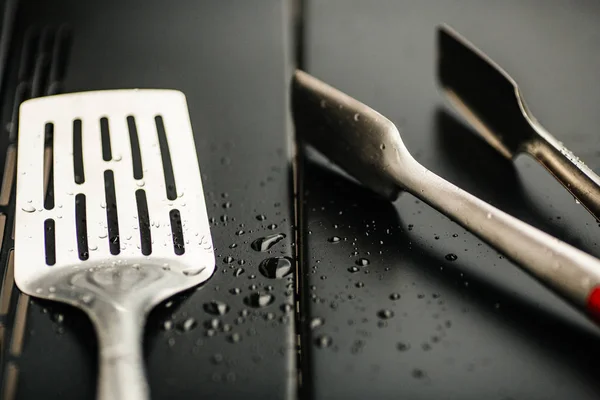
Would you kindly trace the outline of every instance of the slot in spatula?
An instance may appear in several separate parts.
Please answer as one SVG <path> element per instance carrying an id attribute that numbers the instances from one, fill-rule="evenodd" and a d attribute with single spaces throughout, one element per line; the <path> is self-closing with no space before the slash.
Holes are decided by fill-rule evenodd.
<path id="1" fill-rule="evenodd" d="M 31 296 L 68 303 L 85 311 L 94 324 L 99 341 L 100 359 L 98 398 L 104 400 L 141 400 L 149 397 L 143 366 L 142 343 L 145 316 L 156 304 L 177 293 L 206 281 L 214 270 L 215 260 L 194 140 L 185 97 L 181 92 L 170 90 L 115 90 L 58 95 L 25 101 L 20 108 L 14 275 L 18 288 Z"/>

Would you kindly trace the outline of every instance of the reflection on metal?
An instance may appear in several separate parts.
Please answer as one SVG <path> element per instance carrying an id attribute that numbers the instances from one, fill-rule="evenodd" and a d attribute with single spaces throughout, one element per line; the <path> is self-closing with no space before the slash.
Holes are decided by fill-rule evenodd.
<path id="1" fill-rule="evenodd" d="M 16 165 L 16 145 L 10 145 L 7 150 L 4 169 L 3 173 L 2 184 L 0 188 L 0 206 L 4 206 L 8 205 L 13 185 Z"/>
<path id="2" fill-rule="evenodd" d="M 2 387 L 2 400 L 12 400 L 15 398 L 17 385 L 18 375 L 18 368 L 13 362 L 9 362 L 7 366 L 5 373 L 4 380 Z"/>
<path id="3" fill-rule="evenodd" d="M 14 321 L 12 333 L 10 352 L 12 356 L 19 356 L 22 352 L 25 330 L 27 313 L 29 305 L 29 296 L 23 293 L 20 293 L 17 305 Z"/>
<path id="4" fill-rule="evenodd" d="M 44 194 L 47 195 L 48 191 L 48 186 L 50 177 L 51 165 L 53 160 L 52 157 L 53 152 L 51 147 L 47 146 L 44 149 Z"/>
<path id="5" fill-rule="evenodd" d="M 0 316 L 4 316 L 8 314 L 9 309 L 14 285 L 14 269 L 13 251 L 11 250 L 5 270 L 4 278 L 0 290 Z M 3 225 L 3 219 L 1 224 Z"/>
<path id="6" fill-rule="evenodd" d="M 5 340 L 5 332 L 6 330 L 3 323 L 1 321 L 0 324 L 0 365 L 4 365 L 4 360 L 5 344 L 4 346 Z"/>

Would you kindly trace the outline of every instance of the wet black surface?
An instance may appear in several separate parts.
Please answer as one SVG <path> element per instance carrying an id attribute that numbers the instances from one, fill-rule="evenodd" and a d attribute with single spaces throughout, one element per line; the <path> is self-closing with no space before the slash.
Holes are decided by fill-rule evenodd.
<path id="1" fill-rule="evenodd" d="M 19 95 L 18 82 L 31 93 L 134 87 L 180 88 L 187 95 L 217 252 L 217 272 L 203 288 L 185 293 L 158 307 L 149 318 L 145 343 L 152 398 L 290 398 L 296 393 L 291 263 L 293 250 L 287 87 L 290 53 L 284 1 L 180 1 L 38 2 L 22 0 L 2 94 L 2 124 L 6 124 L 15 113 L 12 100 Z M 302 157 L 302 279 L 303 381 L 305 398 L 508 399 L 595 399 L 600 391 L 597 362 L 600 345 L 597 329 L 498 254 L 438 213 L 406 193 L 392 206 L 335 172 L 315 154 Z M 482 49 L 518 80 L 533 112 L 543 124 L 598 173 L 600 166 L 598 135 L 600 94 L 597 83 L 600 5 L 594 1 L 412 1 L 306 0 L 304 61 L 308 71 L 382 112 L 400 127 L 408 148 L 424 166 L 506 211 L 599 257 L 597 223 L 538 165 L 521 157 L 513 164 L 501 158 L 448 111 L 435 85 L 435 25 L 446 21 Z M 79 311 L 49 303 L 33 301 L 28 311 L 22 355 L 13 356 L 9 348 L 18 295 L 14 292 L 9 315 L 0 318 L 8 328 L 3 346 L 2 380 L 9 364 L 18 367 L 16 399 L 82 399 L 94 397 L 97 350 L 91 325 Z M 63 22 L 71 26 L 71 41 L 38 69 L 20 77 L 21 49 L 38 61 L 47 50 L 34 39 L 28 46 L 23 34 L 34 25 L 54 36 Z M 6 233 L 0 260 L 4 266 L 13 241 Z M 257 238 L 285 233 L 275 243 Z M 0 140 L 1 160 L 8 140 Z M 8 124 L 3 137 L 15 133 Z"/>
<path id="2" fill-rule="evenodd" d="M 67 66 L 60 92 L 122 88 L 173 88 L 186 93 L 199 159 L 217 259 L 217 272 L 201 289 L 189 291 L 156 308 L 148 320 L 145 343 L 148 375 L 153 399 L 220 398 L 288 398 L 296 395 L 294 331 L 293 302 L 293 274 L 269 278 L 260 273 L 258 264 L 269 257 L 293 255 L 290 174 L 290 135 L 287 110 L 287 84 L 290 72 L 287 45 L 286 1 L 187 1 L 171 2 L 149 1 L 67 1 L 38 2 L 23 0 L 18 11 L 2 107 L 4 123 L 9 121 L 26 30 L 69 25 L 72 39 L 69 58 L 63 60 Z M 10 361 L 19 370 L 16 399 L 94 399 L 97 352 L 93 330 L 82 312 L 47 302 L 33 301 L 29 308 L 22 355 L 15 358 L 5 346 L 3 373 Z M 254 251 L 249 244 L 257 238 L 281 232 L 286 236 L 265 252 Z M 2 319 L 11 333 L 16 301 L 14 296 L 10 314 Z M 57 79 L 42 68 L 39 79 L 48 83 L 47 91 Z M 3 258 L 12 244 L 8 234 L 3 249 Z M 32 56 L 41 57 L 36 50 L 38 41 L 34 41 Z"/>
<path id="3" fill-rule="evenodd" d="M 341 398 L 474 399 L 597 399 L 599 391 L 597 361 L 600 351 L 600 340 L 597 329 L 505 259 L 458 226 L 406 193 L 392 206 L 333 171 L 320 157 L 311 154 L 303 159 L 303 314 L 304 348 L 303 380 L 307 397 L 319 399 Z M 450 113 L 435 84 L 435 26 L 447 22 L 506 69 L 519 83 L 535 117 L 597 172 L 600 168 L 598 135 L 600 92 L 597 84 L 600 7 L 597 2 L 519 1 L 404 1 L 312 0 L 307 3 L 305 25 L 305 69 L 374 108 L 398 125 L 408 149 L 426 167 L 496 206 L 598 257 L 598 224 L 542 168 L 527 158 L 518 158 L 514 164 L 501 157 Z"/>

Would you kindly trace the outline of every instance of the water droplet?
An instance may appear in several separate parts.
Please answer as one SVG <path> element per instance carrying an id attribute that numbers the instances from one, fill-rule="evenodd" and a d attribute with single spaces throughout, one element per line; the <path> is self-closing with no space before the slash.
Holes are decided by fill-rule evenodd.
<path id="1" fill-rule="evenodd" d="M 196 276 L 202 272 L 205 268 L 189 268 L 182 271 L 185 276 Z M 168 264 L 167 267 L 165 268 L 168 268 Z M 163 269 L 165 269 L 164 267 Z"/>
<path id="2" fill-rule="evenodd" d="M 288 313 L 292 312 L 293 308 L 294 307 L 290 304 L 285 303 L 287 304 L 282 304 L 280 308 L 282 312 L 287 313 Z"/>
<path id="3" fill-rule="evenodd" d="M 219 328 L 221 325 L 221 324 L 220 320 L 216 318 L 213 318 L 205 322 L 205 324 L 204 324 L 207 329 L 211 329 L 215 330 Z"/>
<path id="4" fill-rule="evenodd" d="M 274 230 L 278 227 L 277 224 L 270 224 L 266 227 L 270 230 Z"/>
<path id="5" fill-rule="evenodd" d="M 38 294 L 40 294 L 44 291 L 43 290 L 42 288 L 38 288 L 34 291 Z"/>
<path id="6" fill-rule="evenodd" d="M 397 293 L 391 293 L 389 297 L 390 299 L 395 301 L 396 300 L 400 299 L 401 295 Z"/>
<path id="7" fill-rule="evenodd" d="M 227 256 L 223 258 L 223 262 L 227 264 L 229 264 L 233 262 L 234 261 L 233 257 L 229 256 Z"/>
<path id="8" fill-rule="evenodd" d="M 226 303 L 219 301 L 214 300 L 208 303 L 205 303 L 203 307 L 205 311 L 211 314 L 220 316 L 225 315 L 228 311 L 229 313 L 230 308 Z"/>
<path id="9" fill-rule="evenodd" d="M 88 246 L 89 250 L 92 251 L 96 251 L 98 249 L 98 245 L 94 243 L 90 243 Z"/>
<path id="10" fill-rule="evenodd" d="M 30 204 L 26 204 L 21 207 L 22 211 L 29 213 L 35 212 L 35 207 L 34 207 Z"/>
<path id="11" fill-rule="evenodd" d="M 136 185 L 139 187 L 144 187 L 145 185 L 145 181 L 142 179 L 138 180 L 136 180 Z"/>
<path id="12" fill-rule="evenodd" d="M 321 335 L 315 339 L 315 343 L 317 347 L 322 348 L 326 348 L 332 345 L 332 340 L 330 336 L 326 335 Z"/>
<path id="13" fill-rule="evenodd" d="M 211 359 L 214 364 L 220 364 L 223 360 L 223 356 L 219 353 L 217 353 L 213 355 Z"/>
<path id="14" fill-rule="evenodd" d="M 347 269 L 347 270 L 352 273 L 355 273 L 360 271 L 360 269 L 359 268 L 355 266 L 352 266 Z"/>
<path id="15" fill-rule="evenodd" d="M 449 253 L 445 255 L 445 259 L 449 261 L 456 261 L 458 258 L 456 254 L 452 253 Z"/>
<path id="16" fill-rule="evenodd" d="M 291 260 L 287 257 L 273 257 L 263 260 L 259 265 L 259 270 L 261 274 L 268 278 L 275 279 L 279 279 L 284 277 L 288 275 L 292 272 L 293 266 Z"/>
<path id="17" fill-rule="evenodd" d="M 256 216 L 256 218 L 258 221 L 262 221 L 266 220 L 266 216 L 262 214 L 260 214 Z"/>
<path id="18" fill-rule="evenodd" d="M 336 243 L 340 242 L 341 238 L 337 236 L 333 236 L 333 237 L 328 238 L 328 241 L 331 243 Z"/>
<path id="19" fill-rule="evenodd" d="M 412 374 L 413 377 L 417 379 L 422 379 L 425 377 L 425 373 L 423 370 L 419 369 L 413 369 Z"/>
<path id="20" fill-rule="evenodd" d="M 268 306 L 274 302 L 275 298 L 272 294 L 255 292 L 244 298 L 244 303 L 249 306 L 255 308 L 260 308 Z"/>
<path id="21" fill-rule="evenodd" d="M 233 333 L 229 335 L 227 339 L 230 343 L 238 343 L 241 339 L 241 337 L 239 333 Z"/>
<path id="22" fill-rule="evenodd" d="M 360 258 L 354 263 L 359 266 L 366 266 L 370 264 L 370 261 L 366 258 Z"/>
<path id="23" fill-rule="evenodd" d="M 355 113 L 353 117 L 354 121 L 359 121 L 360 117 L 360 114 L 359 113 Z"/>
<path id="24" fill-rule="evenodd" d="M 385 144 L 382 143 L 380 146 L 380 149 L 383 150 L 386 148 Z"/>
<path id="25" fill-rule="evenodd" d="M 178 330 L 179 330 L 183 332 L 188 332 L 195 328 L 197 325 L 196 321 L 192 318 L 188 318 L 185 320 L 177 326 Z"/>
<path id="26" fill-rule="evenodd" d="M 90 304 L 94 299 L 95 298 L 93 294 L 91 294 L 87 293 L 89 294 L 83 294 L 81 297 L 81 301 L 85 304 Z"/>
<path id="27" fill-rule="evenodd" d="M 400 351 L 408 351 L 406 350 L 410 349 L 410 345 L 402 342 L 399 342 L 397 345 L 397 349 Z"/>
<path id="28" fill-rule="evenodd" d="M 64 321 L 64 315 L 60 313 L 56 313 L 52 315 L 52 317 L 53 321 L 59 324 L 63 323 Z"/>
<path id="29" fill-rule="evenodd" d="M 354 285 L 358 288 L 360 288 L 364 287 L 364 283 L 362 282 L 358 282 Z"/>
<path id="30" fill-rule="evenodd" d="M 310 328 L 313 329 L 317 328 L 323 325 L 324 324 L 324 320 L 323 319 L 319 317 L 314 317 L 316 318 L 311 319 L 310 324 Z"/>
<path id="31" fill-rule="evenodd" d="M 121 160 L 122 160 L 122 155 L 118 154 L 117 154 L 113 157 L 114 161 L 118 161 L 117 162 Z"/>
<path id="32" fill-rule="evenodd" d="M 487 219 L 491 219 L 492 218 L 492 214 L 491 213 L 487 213 L 486 216 Z"/>
<path id="33" fill-rule="evenodd" d="M 265 320 L 269 321 L 274 319 L 275 317 L 274 313 L 270 312 L 266 313 L 264 317 L 265 319 Z"/>
<path id="34" fill-rule="evenodd" d="M 228 291 L 232 294 L 237 295 L 241 293 L 241 289 L 236 287 L 234 288 L 232 288 Z"/>
<path id="35" fill-rule="evenodd" d="M 258 238 L 251 243 L 251 248 L 256 251 L 266 252 L 270 249 L 277 243 L 285 238 L 285 234 L 280 233 L 278 234 L 271 235 L 264 237 Z"/>
<path id="36" fill-rule="evenodd" d="M 240 230 L 236 232 L 236 235 L 240 236 L 244 234 L 245 232 L 244 230 Z"/>
<path id="37" fill-rule="evenodd" d="M 389 319 L 393 317 L 394 316 L 394 312 L 390 310 L 386 309 L 382 309 L 384 310 L 380 310 L 377 314 L 379 318 L 384 319 Z"/>
<path id="38" fill-rule="evenodd" d="M 234 271 L 233 275 L 236 277 L 240 276 L 241 275 L 245 272 L 244 268 L 240 268 L 242 267 L 238 268 Z"/>
<path id="39" fill-rule="evenodd" d="M 227 208 L 226 209 L 231 207 L 232 205 L 233 204 L 229 201 L 228 201 L 222 204 L 222 206 L 223 208 Z"/>
<path id="40" fill-rule="evenodd" d="M 163 328 L 165 331 L 169 331 L 172 330 L 173 326 L 173 321 L 169 320 L 166 320 L 163 324 Z"/>

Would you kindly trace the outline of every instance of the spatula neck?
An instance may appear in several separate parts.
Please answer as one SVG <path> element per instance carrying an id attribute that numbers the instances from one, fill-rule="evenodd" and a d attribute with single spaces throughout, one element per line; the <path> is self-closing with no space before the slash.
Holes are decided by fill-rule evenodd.
<path id="1" fill-rule="evenodd" d="M 95 309 L 94 321 L 98 335 L 99 345 L 99 359 L 98 400 L 145 400 L 149 398 L 149 391 L 145 376 L 143 357 L 143 331 L 145 314 L 111 304 Z"/>

